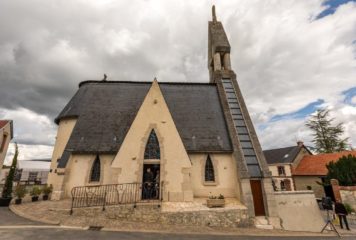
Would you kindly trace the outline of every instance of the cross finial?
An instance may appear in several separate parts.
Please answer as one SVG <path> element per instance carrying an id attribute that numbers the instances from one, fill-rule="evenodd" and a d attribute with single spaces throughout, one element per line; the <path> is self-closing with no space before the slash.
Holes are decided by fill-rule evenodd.
<path id="1" fill-rule="evenodd" d="M 216 13 L 215 9 L 215 5 L 213 5 L 212 8 L 212 19 L 214 23 L 217 22 Z"/>

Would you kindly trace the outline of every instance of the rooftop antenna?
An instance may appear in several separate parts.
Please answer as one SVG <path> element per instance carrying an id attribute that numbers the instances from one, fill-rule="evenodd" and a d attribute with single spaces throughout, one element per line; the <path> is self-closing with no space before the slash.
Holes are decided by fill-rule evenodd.
<path id="1" fill-rule="evenodd" d="M 215 5 L 213 5 L 212 8 L 212 19 L 215 24 L 217 21 L 215 7 Z"/>

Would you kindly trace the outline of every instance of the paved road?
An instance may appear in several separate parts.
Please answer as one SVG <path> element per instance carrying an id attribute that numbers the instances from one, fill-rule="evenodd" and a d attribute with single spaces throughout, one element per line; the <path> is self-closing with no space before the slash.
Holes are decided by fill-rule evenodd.
<path id="1" fill-rule="evenodd" d="M 0 226 L 9 225 L 44 225 L 41 223 L 32 221 L 18 216 L 12 212 L 9 208 L 5 207 L 0 207 Z"/>
<path id="2" fill-rule="evenodd" d="M 49 239 L 53 240 L 55 239 L 62 240 L 73 239 L 78 240 L 85 239 L 92 240 L 96 239 L 115 240 L 119 239 L 122 240 L 143 240 L 141 239 L 150 240 L 179 240 L 183 239 L 192 240 L 194 239 L 199 240 L 245 240 L 243 239 L 254 240 L 260 239 L 265 240 L 282 240 L 286 239 L 291 240 L 314 239 L 316 240 L 335 239 L 340 239 L 336 237 L 279 237 L 271 236 L 273 237 L 251 236 L 233 236 L 199 235 L 177 234 L 155 233 L 110 232 L 104 231 L 91 231 L 75 230 L 53 229 L 23 229 L 19 231 L 15 229 L 7 229 L 5 230 L 0 230 L 0 239 L 22 240 L 45 240 Z M 348 239 L 346 240 L 356 239 L 353 237 L 344 237 L 341 239 Z"/>

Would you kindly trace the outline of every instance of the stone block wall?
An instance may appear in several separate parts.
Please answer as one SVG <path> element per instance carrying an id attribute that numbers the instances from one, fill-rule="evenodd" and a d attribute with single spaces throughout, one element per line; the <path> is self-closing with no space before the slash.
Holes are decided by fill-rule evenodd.
<path id="1" fill-rule="evenodd" d="M 356 186 L 346 187 L 341 186 L 340 188 L 339 186 L 341 198 L 343 203 L 347 203 L 348 204 L 356 211 Z"/>
<path id="2" fill-rule="evenodd" d="M 86 223 L 97 226 L 108 226 L 114 221 L 146 222 L 147 223 L 158 223 L 176 225 L 203 226 L 226 227 L 232 228 L 252 226 L 252 221 L 248 216 L 247 209 L 231 209 L 227 210 L 221 209 L 214 209 L 207 211 L 195 211 L 173 212 L 165 212 L 160 208 L 156 206 L 138 206 L 134 209 L 133 206 L 110 206 L 104 211 L 100 208 L 92 208 L 74 209 L 73 216 L 87 219 Z"/>

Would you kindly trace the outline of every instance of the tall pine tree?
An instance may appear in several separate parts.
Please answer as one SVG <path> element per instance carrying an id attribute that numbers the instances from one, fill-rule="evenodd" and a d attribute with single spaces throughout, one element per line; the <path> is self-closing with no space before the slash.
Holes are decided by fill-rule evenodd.
<path id="1" fill-rule="evenodd" d="M 348 138 L 342 139 L 341 136 L 343 135 L 344 131 L 343 123 L 340 123 L 335 126 L 332 126 L 332 122 L 334 119 L 329 117 L 330 111 L 326 109 L 319 109 L 315 115 L 311 116 L 311 118 L 306 122 L 306 126 L 310 128 L 313 132 L 313 138 L 314 136 L 313 143 L 315 144 L 315 148 L 318 153 L 328 153 L 337 152 L 341 151 L 346 150 Z"/>
<path id="2" fill-rule="evenodd" d="M 13 181 L 16 169 L 18 153 L 18 147 L 16 142 L 15 144 L 15 154 L 12 161 L 11 167 L 4 186 L 2 193 L 2 198 L 11 198 L 12 196 Z"/>

